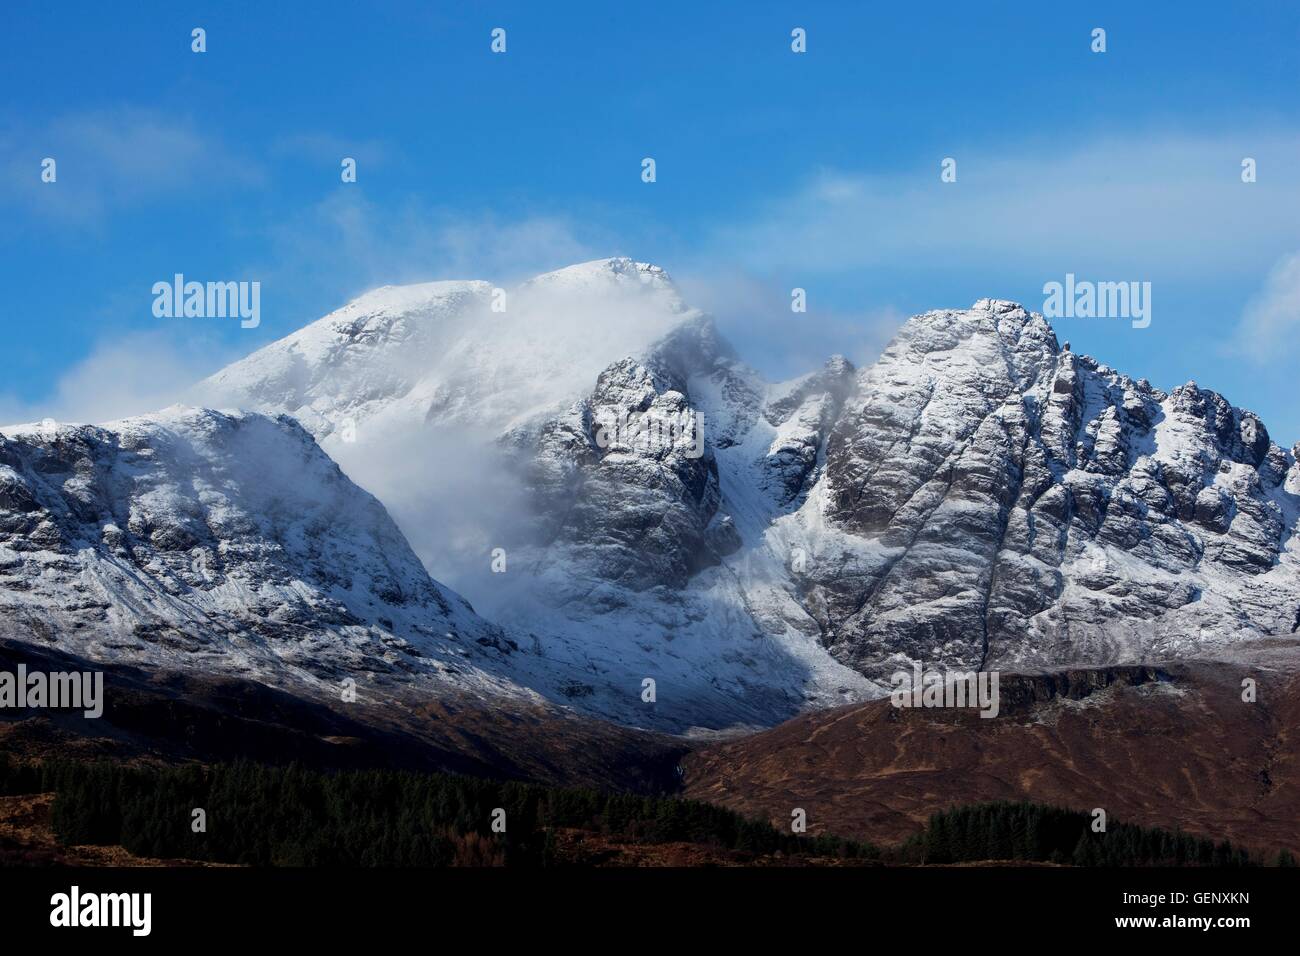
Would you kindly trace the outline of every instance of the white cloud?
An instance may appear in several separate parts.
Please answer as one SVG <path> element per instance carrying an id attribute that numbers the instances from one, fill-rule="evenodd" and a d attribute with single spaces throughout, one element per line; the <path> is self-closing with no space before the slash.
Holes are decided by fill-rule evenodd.
<path id="1" fill-rule="evenodd" d="M 1289 248 L 1300 213 L 1300 179 L 1287 172 L 1300 164 L 1300 135 L 1290 132 L 1239 131 L 1204 137 L 1158 133 L 1047 143 L 999 141 L 949 151 L 958 162 L 956 183 L 940 182 L 940 156 L 918 159 L 910 169 L 880 175 L 824 170 L 792 194 L 770 202 L 750 216 L 718 229 L 709 239 L 709 256 L 759 270 L 776 269 L 818 275 L 897 268 L 914 273 L 935 270 L 980 270 L 994 276 L 1007 269 L 1040 269 L 1050 275 L 1099 268 L 1140 279 L 1144 270 L 1212 268 L 1217 276 L 1258 274 L 1260 250 Z M 1249 155 L 1259 162 L 1259 182 L 1242 184 L 1240 162 Z"/>
<path id="2" fill-rule="evenodd" d="M 73 423 L 99 423 L 154 411 L 179 401 L 194 382 L 224 365 L 234 357 L 229 347 L 220 347 L 207 340 L 180 343 L 162 334 L 140 334 L 101 343 L 88 356 L 68 368 L 53 385 L 50 394 L 38 400 L 23 400 L 0 393 L 0 423 L 19 424 L 48 418 Z"/>
<path id="3" fill-rule="evenodd" d="M 485 279 L 509 285 L 521 278 L 577 262 L 608 255 L 595 229 L 590 240 L 579 236 L 577 227 L 562 217 L 539 215 L 504 221 L 490 215 L 474 218 L 450 213 L 412 198 L 390 209 L 382 209 L 355 192 L 343 190 L 270 229 L 270 245 L 266 260 L 245 270 L 282 289 L 326 294 L 331 309 L 365 291 L 386 284 L 403 284 L 443 279 Z"/>
<path id="4" fill-rule="evenodd" d="M 350 157 L 357 161 L 359 168 L 359 178 L 366 175 L 370 169 L 383 167 L 393 155 L 394 151 L 386 142 L 370 139 L 360 139 L 319 132 L 315 133 L 294 133 L 282 135 L 271 144 L 270 151 L 275 156 L 302 158 L 312 162 L 328 164 L 337 169 L 343 158 Z"/>
<path id="5" fill-rule="evenodd" d="M 721 267 L 704 275 L 696 272 L 673 273 L 687 303 L 713 315 L 723 336 L 737 348 L 743 359 L 773 380 L 782 380 L 817 369 L 833 354 L 843 355 L 859 367 L 874 361 L 907 317 L 900 309 L 887 305 L 849 310 L 830 308 L 816 289 L 807 290 L 807 311 L 799 314 L 791 310 L 792 289 L 772 281 Z"/>
<path id="6" fill-rule="evenodd" d="M 499 582 L 491 572 L 488 558 L 493 548 L 517 541 L 531 517 L 526 489 L 518 476 L 504 464 L 502 449 L 493 442 L 494 436 L 478 428 L 413 428 L 375 436 L 369 428 L 360 428 L 354 445 L 331 440 L 324 447 L 351 480 L 378 498 L 393 517 L 432 576 L 472 600 L 480 613 L 487 612 L 493 592 L 499 590 Z"/>
<path id="7" fill-rule="evenodd" d="M 0 207 L 18 204 L 55 223 L 95 221 L 118 209 L 200 185 L 210 193 L 229 183 L 242 184 L 262 182 L 263 174 L 257 163 L 236 156 L 189 119 L 132 107 L 64 114 L 39 125 L 11 126 L 0 139 Z M 48 157 L 56 160 L 57 178 L 53 183 L 41 182 L 41 162 Z"/>
<path id="8" fill-rule="evenodd" d="M 1262 291 L 1248 302 L 1238 328 L 1233 351 L 1260 362 L 1283 360 L 1293 360 L 1300 337 L 1300 251 L 1284 257 L 1276 264 L 1267 278 Z"/>

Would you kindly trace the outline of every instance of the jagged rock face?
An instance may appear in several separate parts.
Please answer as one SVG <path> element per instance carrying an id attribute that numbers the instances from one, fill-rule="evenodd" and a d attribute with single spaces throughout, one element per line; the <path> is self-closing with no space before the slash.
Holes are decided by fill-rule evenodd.
<path id="1" fill-rule="evenodd" d="M 696 415 L 682 391 L 635 360 L 620 360 L 602 373 L 591 396 L 577 404 L 562 418 L 545 424 L 527 460 L 537 479 L 537 513 L 554 524 L 547 543 L 570 548 L 576 560 L 599 567 L 602 578 L 638 590 L 660 585 L 682 587 L 711 557 L 705 533 L 720 500 L 717 470 L 712 454 L 692 454 Z"/>
<path id="2" fill-rule="evenodd" d="M 541 542 L 602 579 L 637 592 L 653 588 L 684 589 L 692 576 L 740 545 L 728 516 L 718 514 L 721 492 L 712 442 L 706 441 L 706 423 L 691 399 L 693 379 L 707 381 L 751 408 L 753 396 L 745 392 L 745 372 L 707 319 L 697 318 L 684 323 L 640 359 L 626 358 L 614 362 L 598 376 L 593 391 L 559 416 L 508 436 L 534 491 L 534 512 L 539 518 Z"/>
<path id="3" fill-rule="evenodd" d="M 495 633 L 458 597 L 433 583 L 380 503 L 351 483 L 294 419 L 178 407 L 103 427 L 45 424 L 0 431 L 0 631 L 8 638 L 57 644 L 99 660 L 122 659 L 252 676 L 323 683 L 351 677 L 361 683 L 423 673 L 437 676 L 478 648 L 475 640 Z"/>
<path id="4" fill-rule="evenodd" d="M 712 320 L 701 316 L 685 321 L 639 358 L 618 359 L 600 374 L 591 393 L 558 416 L 508 436 L 507 443 L 520 457 L 534 495 L 542 542 L 583 574 L 637 591 L 659 588 L 670 594 L 686 589 L 694 575 L 738 552 L 745 543 L 732 513 L 749 497 L 761 502 L 762 520 L 797 505 L 812 485 L 825 442 L 854 383 L 854 366 L 838 355 L 817 372 L 769 394 L 769 387 L 720 339 Z M 733 494 L 725 501 L 717 459 L 731 460 Z M 761 444 L 750 448 L 756 434 Z"/>
<path id="5" fill-rule="evenodd" d="M 0 593 L 0 601 L 23 607 L 24 591 L 49 580 L 33 562 L 72 560 L 62 546 L 83 541 L 61 582 L 74 589 L 128 561 L 147 572 L 147 606 L 179 632 L 201 634 L 212 593 L 231 632 L 276 642 L 262 657 L 283 662 L 299 626 L 313 632 L 313 656 L 330 663 L 329 645 L 400 643 L 396 660 L 418 660 L 407 644 L 468 675 L 477 667 L 569 705 L 629 723 L 677 730 L 777 723 L 801 710 L 881 695 L 895 670 L 925 666 L 1016 669 L 1232 655 L 1234 642 L 1295 631 L 1300 615 L 1300 575 L 1292 537 L 1300 513 L 1297 456 L 1273 444 L 1259 419 L 1191 383 L 1167 394 L 1060 347 L 1048 322 L 1013 303 L 994 300 L 911 318 L 877 362 L 859 369 L 838 356 L 804 378 L 772 385 L 744 364 L 707 317 L 686 307 L 661 269 L 615 258 L 543 275 L 511 291 L 506 314 L 491 311 L 499 289 L 472 281 L 380 290 L 243 360 L 202 385 L 233 404 L 295 416 L 359 483 L 379 493 L 436 577 L 472 598 L 490 624 L 410 565 L 406 543 L 387 545 L 386 516 L 355 525 L 375 502 L 296 518 L 349 532 L 326 561 L 314 536 L 255 523 L 303 494 L 291 481 L 257 498 L 201 455 L 22 452 L 22 467 L 0 468 Z M 440 493 L 439 476 L 464 471 L 452 509 L 483 499 L 504 516 L 490 535 L 451 535 L 420 506 Z M 127 476 L 143 462 L 165 470 L 177 517 L 159 524 Z M 111 596 L 68 599 L 69 614 L 134 621 L 139 600 Z M 185 448 L 199 426 L 165 424 L 157 447 Z M 370 591 L 347 568 L 371 577 L 382 613 L 352 598 Z M 57 502 L 33 478 L 58 468 Z M 222 452 L 235 460 L 259 456 L 236 441 Z M 440 650 L 419 643 L 430 634 L 457 637 Z M 642 700 L 644 679 L 657 681 L 658 701 Z M 459 430 L 471 426 L 480 444 L 470 453 Z M 241 577 L 224 571 L 236 556 L 247 563 Z M 202 553 L 213 554 L 204 572 L 188 570 Z M 211 489 L 240 504 L 214 508 Z M 216 439 L 238 429 L 203 425 Z M 102 489 L 105 466 L 117 484 Z"/>
<path id="6" fill-rule="evenodd" d="M 1290 632 L 1300 600 L 1300 585 L 1288 543 L 1296 524 L 1295 459 L 1273 443 L 1257 417 L 1190 383 L 1166 394 L 1059 347 L 1047 322 L 1012 303 L 984 300 L 968 311 L 931 313 L 911 319 L 875 365 L 863 371 L 827 446 L 823 514 L 840 536 L 857 540 L 857 549 L 828 547 L 804 581 L 833 654 L 864 672 L 881 675 L 903 657 L 966 666 L 1113 660 L 1172 653 L 1243 636 Z"/>
<path id="7" fill-rule="evenodd" d="M 846 400 L 854 390 L 855 370 L 850 362 L 836 355 L 821 370 L 798 383 L 785 395 L 770 402 L 763 412 L 768 423 L 779 430 L 778 437 L 765 457 L 765 474 L 764 487 L 780 506 L 790 505 L 806 492 L 819 461 L 819 457 Z"/>
<path id="8" fill-rule="evenodd" d="M 741 363 L 707 318 L 685 306 L 663 269 L 622 258 L 585 263 L 535 278 L 508 293 L 505 313 L 491 311 L 498 291 L 483 283 L 443 283 L 377 291 L 240 361 L 198 387 L 205 400 L 297 416 L 358 483 L 375 491 L 394 513 L 425 563 L 501 627 L 499 673 L 561 702 L 625 722 L 676 730 L 773 723 L 814 702 L 841 702 L 873 689 L 862 677 L 832 660 L 817 641 L 817 625 L 786 594 L 769 556 L 750 561 L 773 515 L 796 509 L 814 483 L 823 445 L 853 372 L 842 359 L 799 382 L 773 387 Z M 776 590 L 752 600 L 729 560 L 753 564 L 743 577 L 776 581 Z M 648 707 L 641 691 L 647 677 L 658 681 L 661 697 Z M 648 422 L 650 434 L 625 431 L 634 415 Z M 465 513 L 471 519 L 448 535 L 444 516 L 457 523 Z M 445 476 L 465 473 L 448 491 Z"/>

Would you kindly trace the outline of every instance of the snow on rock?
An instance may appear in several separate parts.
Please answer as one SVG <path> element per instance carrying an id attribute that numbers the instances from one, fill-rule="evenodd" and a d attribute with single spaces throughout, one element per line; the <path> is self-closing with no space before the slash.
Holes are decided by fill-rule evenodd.
<path id="1" fill-rule="evenodd" d="M 662 269 L 626 259 L 608 259 L 574 266 L 528 280 L 515 290 L 500 290 L 484 281 L 442 282 L 379 289 L 362 296 L 337 311 L 225 368 L 195 388 L 194 401 L 220 407 L 231 404 L 266 412 L 292 414 L 319 440 L 339 440 L 342 427 L 392 432 L 424 424 L 484 426 L 501 430 L 551 408 L 586 389 L 613 354 L 630 354 L 670 330 L 688 312 Z"/>
<path id="2" fill-rule="evenodd" d="M 894 670 L 926 666 L 1027 668 L 1232 654 L 1237 642 L 1296 632 L 1300 606 L 1295 530 L 1300 519 L 1300 466 L 1252 414 L 1191 383 L 1166 393 L 1059 346 L 1049 323 L 1015 303 L 993 299 L 912 317 L 877 361 L 859 370 L 840 356 L 793 382 L 766 383 L 654 266 L 613 258 L 552 272 L 507 291 L 479 281 L 380 289 L 216 374 L 196 390 L 206 399 L 281 417 L 182 409 L 108 426 L 5 429 L 0 449 L 0 620 L 57 641 L 81 639 L 97 653 L 328 682 L 361 668 L 377 680 L 455 682 L 487 692 L 533 693 L 623 723 L 690 733 L 769 725 L 803 710 L 883 695 Z M 676 432 L 621 430 L 631 422 L 674 423 Z M 479 614 L 425 571 L 472 599 Z"/>
<path id="3" fill-rule="evenodd" d="M 465 601 L 432 581 L 381 504 L 349 481 L 296 420 L 176 406 L 162 412 L 99 426 L 46 424 L 0 429 L 0 635 L 51 644 L 96 660 L 162 665 L 233 674 L 274 683 L 308 685 L 336 695 L 349 677 L 363 697 L 374 686 L 419 680 L 518 694 L 525 692 L 490 673 L 508 648 L 499 631 L 480 619 Z"/>
<path id="4" fill-rule="evenodd" d="M 1059 347 L 1045 319 L 1012 303 L 983 299 L 967 311 L 932 312 L 911 319 L 875 365 L 863 371 L 829 442 L 823 492 L 810 506 L 820 555 L 807 577 L 833 654 L 863 672 L 880 676 L 904 661 L 923 660 L 957 666 L 1017 667 L 1229 653 L 1233 641 L 1293 632 L 1300 596 L 1295 555 L 1296 498 L 1282 486 L 1296 459 L 1271 442 L 1257 417 L 1190 383 L 1167 394 Z M 859 553 L 863 539 L 880 544 L 879 552 Z"/>

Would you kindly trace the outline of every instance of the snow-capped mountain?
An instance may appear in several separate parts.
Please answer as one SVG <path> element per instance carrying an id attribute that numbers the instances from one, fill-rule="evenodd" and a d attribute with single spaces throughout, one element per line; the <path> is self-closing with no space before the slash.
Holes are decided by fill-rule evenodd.
<path id="1" fill-rule="evenodd" d="M 823 479 L 797 518 L 814 556 L 804 580 L 832 654 L 865 673 L 884 673 L 895 661 L 920 658 L 952 665 L 1012 668 L 1073 662 L 1097 663 L 1228 654 L 1236 641 L 1295 632 L 1300 608 L 1300 574 L 1294 540 L 1300 479 L 1295 455 L 1272 442 L 1259 418 L 1191 382 L 1166 394 L 1060 345 L 1045 319 L 1009 301 L 982 300 L 966 311 L 939 311 L 911 318 L 875 365 L 862 371 L 828 441 Z"/>
<path id="2" fill-rule="evenodd" d="M 793 382 L 767 383 L 655 267 L 619 258 L 574 266 L 504 291 L 479 281 L 378 289 L 200 383 L 190 399 L 251 412 L 176 411 L 101 428 L 7 429 L 0 450 L 0 602 L 27 627 L 52 614 L 51 639 L 100 641 L 96 649 L 176 662 L 211 655 L 252 674 L 290 669 L 309 681 L 361 668 L 435 688 L 443 679 L 485 693 L 525 692 L 625 723 L 681 731 L 773 724 L 803 710 L 882 695 L 894 670 L 925 666 L 1011 668 L 1231 655 L 1235 643 L 1293 633 L 1300 622 L 1300 577 L 1293 535 L 1300 517 L 1300 467 L 1253 415 L 1190 383 L 1167 394 L 1068 350 L 1041 316 L 998 299 L 912 317 L 877 361 L 859 370 L 840 356 Z"/>
<path id="3" fill-rule="evenodd" d="M 625 260 L 607 260 L 537 277 L 509 291 L 482 281 L 449 281 L 376 289 L 333 313 L 223 369 L 196 388 L 194 396 L 215 407 L 229 404 L 293 415 L 320 440 L 353 441 L 343 430 L 375 431 L 429 423 L 445 426 L 486 426 L 500 431 L 550 409 L 589 388 L 612 354 L 642 349 L 691 314 L 662 269 Z"/>
<path id="4" fill-rule="evenodd" d="M 909 665 L 1015 667 L 1229 653 L 1233 641 L 1292 631 L 1300 604 L 1300 581 L 1291 547 L 1300 484 L 1294 455 L 1272 443 L 1258 418 L 1189 383 L 1168 395 L 1060 346 L 1048 322 L 1012 303 L 992 300 L 914 317 L 874 365 L 857 371 L 841 357 L 795 382 L 770 384 L 746 366 L 705 315 L 685 307 L 662 270 L 621 259 L 579 265 L 530 282 L 552 295 L 486 327 L 449 318 L 441 307 L 409 313 L 409 290 L 384 290 L 393 307 L 365 298 L 216 376 L 243 403 L 279 411 L 260 383 L 268 360 L 307 369 L 305 381 L 367 381 L 370 390 L 311 397 L 326 444 L 367 487 L 393 486 L 329 436 L 343 414 L 382 445 L 398 440 L 413 461 L 421 444 L 444 450 L 447 430 L 473 421 L 487 447 L 468 459 L 511 519 L 446 561 L 438 569 L 496 624 L 528 634 L 574 668 L 570 699 L 601 711 L 647 676 L 656 679 L 658 700 L 647 722 L 676 727 L 770 722 L 800 709 L 876 695 L 891 672 Z M 442 342 L 424 370 L 385 390 L 377 384 L 367 343 L 374 329 L 424 325 L 435 329 L 404 333 Z M 520 326 L 553 328 L 575 374 L 557 372 L 553 349 L 528 360 L 508 346 Z M 394 508 L 427 564 L 439 566 L 421 523 L 403 500 Z M 621 337 L 596 340 L 592 317 L 620 321 Z M 672 436 L 626 428 L 637 420 L 678 425 Z M 508 559 L 505 573 L 489 574 L 488 551 L 499 545 Z M 366 312 L 362 326 L 337 318 Z M 311 352 L 297 342 L 332 342 Z M 398 417 L 420 426 L 395 430 Z"/>
<path id="5" fill-rule="evenodd" d="M 352 678 L 362 695 L 378 686 L 425 678 L 470 690 L 527 695 L 519 688 L 491 674 L 507 647 L 499 631 L 480 619 L 463 599 L 432 581 L 380 503 L 352 483 L 293 418 L 176 407 L 152 415 L 99 426 L 43 424 L 0 429 L 0 636 L 50 645 L 96 660 L 211 671 L 341 695 L 343 680 Z"/>
<path id="6" fill-rule="evenodd" d="M 686 307 L 662 269 L 622 258 L 582 264 L 536 278 L 507 293 L 505 313 L 491 311 L 492 288 L 487 283 L 444 283 L 374 292 L 220 372 L 195 390 L 200 400 L 298 416 L 349 475 L 386 503 L 434 575 L 465 595 L 522 648 L 511 675 L 567 704 L 631 723 L 680 730 L 769 724 L 809 707 L 876 694 L 877 686 L 830 657 L 819 643 L 816 624 L 785 590 L 770 555 L 753 553 L 736 565 L 721 560 L 741 549 L 740 522 L 756 537 L 810 473 L 835 403 L 852 371 L 841 359 L 804 381 L 772 388 L 741 363 L 707 317 Z M 645 412 L 655 422 L 686 414 L 681 447 L 654 445 L 618 433 L 618 413 Z M 703 423 L 703 447 L 690 449 L 696 421 Z M 401 355 L 400 372 L 392 375 L 387 354 Z M 721 509 L 724 481 L 738 489 Z M 599 435 L 602 424 L 615 426 L 604 448 Z M 761 444 L 761 462 L 742 459 Z"/>

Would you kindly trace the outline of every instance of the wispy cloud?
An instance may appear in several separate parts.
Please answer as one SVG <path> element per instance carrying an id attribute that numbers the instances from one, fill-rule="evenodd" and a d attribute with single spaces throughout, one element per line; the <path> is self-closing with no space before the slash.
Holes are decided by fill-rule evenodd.
<path id="1" fill-rule="evenodd" d="M 1128 270 L 1214 268 L 1216 276 L 1259 274 L 1281 249 L 1293 245 L 1300 208 L 1300 180 L 1288 172 L 1300 163 L 1300 135 L 1287 131 L 1239 131 L 1206 136 L 1152 133 L 1073 142 L 1029 143 L 1000 140 L 950 151 L 957 164 L 957 182 L 940 182 L 940 155 L 904 171 L 879 175 L 826 169 L 794 191 L 715 231 L 709 241 L 711 253 L 758 270 L 779 269 L 822 275 L 861 269 L 898 268 L 913 271 L 956 268 L 996 273 L 1011 263 L 1020 270 L 1037 268 L 1054 275 L 1072 267 Z M 1246 156 L 1258 162 L 1258 182 L 1242 183 L 1240 164 Z"/>
<path id="2" fill-rule="evenodd" d="M 415 199 L 384 207 L 346 189 L 269 228 L 268 254 L 262 263 L 252 263 L 248 271 L 285 290 L 324 290 L 339 303 L 374 286 L 446 279 L 484 279 L 509 284 L 536 273 L 611 254 L 596 229 L 582 229 L 564 217 L 542 215 L 503 219 L 487 213 L 479 216 L 455 214 Z"/>
<path id="3" fill-rule="evenodd" d="M 1283 257 L 1269 274 L 1260 293 L 1249 301 L 1243 313 L 1231 351 L 1248 357 L 1258 362 L 1293 362 L 1300 346 L 1300 251 Z"/>
<path id="4" fill-rule="evenodd" d="M 345 157 L 356 160 L 359 168 L 359 176 L 368 175 L 371 168 L 382 168 L 392 160 L 396 152 L 390 144 L 380 140 L 349 137 L 322 132 L 307 133 L 290 133 L 281 136 L 271 144 L 270 151 L 273 156 L 302 158 L 310 162 L 328 164 L 337 169 Z"/>
<path id="5" fill-rule="evenodd" d="M 549 213 L 506 219 L 489 213 L 477 216 L 456 213 L 412 199 L 396 205 L 380 205 L 346 189 L 272 228 L 267 261 L 242 270 L 299 302 L 317 296 L 316 313 L 331 309 L 375 286 L 445 279 L 485 279 L 509 288 L 534 275 L 587 260 L 625 255 L 666 267 L 682 290 L 687 303 L 715 315 L 721 329 L 764 373 L 780 378 L 816 369 L 832 354 L 840 352 L 859 364 L 874 359 L 905 316 L 886 304 L 847 310 L 830 308 L 826 298 L 812 291 L 808 313 L 791 313 L 789 288 L 728 264 L 725 256 L 695 261 L 688 250 L 677 262 L 661 259 L 655 251 L 585 221 Z"/>
<path id="6" fill-rule="evenodd" d="M 715 316 L 721 333 L 739 349 L 744 359 L 772 379 L 787 379 L 818 368 L 833 354 L 843 355 L 859 367 L 875 360 L 907 316 L 899 309 L 887 304 L 852 310 L 832 308 L 813 290 L 804 289 L 807 312 L 794 312 L 791 307 L 793 289 L 740 271 L 719 267 L 708 272 L 688 271 L 673 274 L 686 302 Z"/>
<path id="7" fill-rule="evenodd" d="M 205 133 L 191 120 L 133 107 L 65 114 L 38 125 L 8 124 L 0 141 L 0 207 L 20 208 L 55 225 L 99 220 L 113 211 L 201 186 L 210 191 L 232 184 L 258 183 L 264 178 L 260 166 L 250 159 L 233 154 L 220 140 Z M 47 157 L 56 160 L 56 182 L 42 182 L 42 163 Z"/>
<path id="8" fill-rule="evenodd" d="M 0 424 L 17 424 L 48 418 L 67 422 L 100 423 L 157 410 L 177 401 L 197 381 L 237 357 L 238 353 L 205 337 L 201 339 L 158 333 L 144 333 L 105 341 L 59 376 L 48 395 L 36 400 L 24 400 L 0 392 Z"/>

